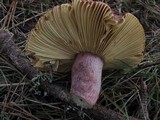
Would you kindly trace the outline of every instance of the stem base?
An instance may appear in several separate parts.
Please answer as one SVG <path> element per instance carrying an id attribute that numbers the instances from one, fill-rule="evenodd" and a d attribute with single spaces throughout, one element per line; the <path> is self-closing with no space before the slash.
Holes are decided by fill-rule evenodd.
<path id="1" fill-rule="evenodd" d="M 100 91 L 101 87 L 101 78 L 102 74 L 103 62 L 101 58 L 91 53 L 81 53 L 79 54 L 78 54 L 72 67 L 72 80 L 71 89 L 70 91 L 72 95 L 73 100 L 77 105 L 82 107 L 85 108 L 92 108 L 95 104 L 99 96 Z"/>

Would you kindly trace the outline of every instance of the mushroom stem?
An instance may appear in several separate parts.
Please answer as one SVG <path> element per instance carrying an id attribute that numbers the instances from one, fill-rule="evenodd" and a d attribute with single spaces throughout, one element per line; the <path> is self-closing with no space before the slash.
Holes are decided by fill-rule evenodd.
<path id="1" fill-rule="evenodd" d="M 71 91 L 73 101 L 79 106 L 83 107 L 84 108 L 92 108 L 95 104 L 99 96 L 100 91 L 101 87 L 101 80 L 103 64 L 103 60 L 98 56 L 94 54 L 86 52 L 82 53 L 79 53 L 76 58 L 72 67 L 72 76 Z"/>

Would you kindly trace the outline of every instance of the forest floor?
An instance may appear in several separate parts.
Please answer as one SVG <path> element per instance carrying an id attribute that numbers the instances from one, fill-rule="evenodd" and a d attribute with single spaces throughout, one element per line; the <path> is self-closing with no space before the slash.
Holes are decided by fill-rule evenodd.
<path id="1" fill-rule="evenodd" d="M 130 116 L 143 119 L 148 120 L 147 115 L 148 113 L 150 120 L 160 120 L 160 1 L 158 0 L 102 0 L 109 4 L 111 8 L 115 10 L 118 13 L 124 13 L 129 12 L 135 15 L 140 21 L 144 28 L 146 37 L 146 42 L 144 56 L 144 60 L 135 68 L 130 68 L 126 70 L 107 70 L 103 72 L 102 84 L 102 89 L 98 100 L 98 104 L 100 104 L 107 108 L 111 109 L 118 113 L 126 116 L 126 120 Z M 1 113 L 0 114 L 1 120 L 93 120 L 95 119 L 86 114 L 83 110 L 79 113 L 73 110 L 66 105 L 62 102 L 49 96 L 42 90 L 36 87 L 32 84 L 30 84 L 30 80 L 15 67 L 5 54 L 0 54 L 0 109 Z M 24 47 L 28 34 L 35 25 L 39 18 L 39 17 L 43 15 L 47 9 L 59 4 L 71 2 L 70 0 L 54 0 L 54 2 L 51 0 L 1 0 L 0 3 L 0 28 L 6 28 L 14 34 L 14 39 L 16 44 L 24 51 Z M 53 77 L 55 81 L 69 89 L 70 83 L 70 73 L 55 73 Z M 148 100 L 144 103 L 147 108 L 142 109 L 141 106 L 144 100 Z M 50 76 L 50 73 L 45 72 L 43 76 Z"/>

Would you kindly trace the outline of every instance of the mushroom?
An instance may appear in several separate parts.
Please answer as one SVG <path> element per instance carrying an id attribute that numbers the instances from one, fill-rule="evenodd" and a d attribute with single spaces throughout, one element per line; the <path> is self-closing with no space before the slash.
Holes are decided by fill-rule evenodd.
<path id="1" fill-rule="evenodd" d="M 72 96 L 74 102 L 78 105 L 84 108 L 92 108 L 95 104 L 99 96 L 101 88 L 101 83 L 102 69 L 114 68 L 122 69 L 129 65 L 134 67 L 141 62 L 143 58 L 143 54 L 145 43 L 145 36 L 143 28 L 139 21 L 135 16 L 130 13 L 127 13 L 124 15 L 119 16 L 114 14 L 109 6 L 105 3 L 99 1 L 85 0 L 75 0 L 71 3 L 56 6 L 46 12 L 46 14 L 41 17 L 35 27 L 30 33 L 27 40 L 25 49 L 30 52 L 34 52 L 38 59 L 34 65 L 36 67 L 40 68 L 44 68 L 44 62 L 50 61 L 54 64 L 59 72 L 65 72 L 71 70 L 71 88 L 70 92 Z"/>

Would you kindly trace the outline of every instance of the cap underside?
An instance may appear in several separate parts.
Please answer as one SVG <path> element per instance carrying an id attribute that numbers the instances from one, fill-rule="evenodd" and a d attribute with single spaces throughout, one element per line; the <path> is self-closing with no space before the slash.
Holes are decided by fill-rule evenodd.
<path id="1" fill-rule="evenodd" d="M 125 14 L 119 21 L 115 18 L 110 7 L 106 4 L 101 2 L 91 1 L 78 0 L 74 0 L 72 4 L 64 4 L 57 6 L 52 9 L 48 10 L 44 16 L 42 16 L 34 28 L 29 35 L 26 45 L 26 50 L 29 51 L 34 52 L 39 60 L 40 61 L 34 64 L 37 67 L 44 67 L 43 63 L 51 60 L 53 64 L 58 62 L 58 71 L 66 71 L 70 70 L 73 60 L 76 55 L 81 52 L 90 52 L 95 54 L 101 57 L 104 61 L 104 68 L 121 68 L 125 66 L 122 64 L 133 66 L 137 65 L 143 58 L 143 53 L 145 41 L 145 37 L 143 28 L 136 17 L 129 13 Z"/>

